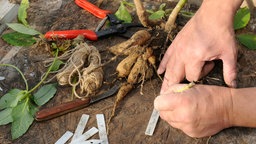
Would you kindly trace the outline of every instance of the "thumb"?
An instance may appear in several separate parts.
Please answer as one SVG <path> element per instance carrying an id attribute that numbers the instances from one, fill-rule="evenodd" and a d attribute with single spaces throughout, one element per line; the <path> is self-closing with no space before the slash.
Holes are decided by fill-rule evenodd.
<path id="1" fill-rule="evenodd" d="M 172 93 L 167 94 L 169 95 L 162 95 L 155 98 L 154 103 L 154 108 L 159 111 L 173 111 L 175 108 L 177 104 L 177 102 L 179 98 Z"/>
<path id="2" fill-rule="evenodd" d="M 166 92 L 157 97 L 156 98 L 154 101 L 154 106 L 156 110 L 163 111 L 171 111 L 175 109 L 182 101 L 183 96 L 182 95 L 183 93 L 178 91 L 182 90 L 180 89 L 184 89 L 184 87 L 188 85 L 185 84 L 175 84 L 171 86 L 170 86 Z"/>
<path id="3" fill-rule="evenodd" d="M 237 87 L 236 76 L 237 76 L 237 72 L 236 68 L 237 60 L 235 55 L 235 57 L 230 56 L 226 59 L 223 59 L 223 74 L 225 82 L 229 87 L 233 87 L 233 88 Z"/>

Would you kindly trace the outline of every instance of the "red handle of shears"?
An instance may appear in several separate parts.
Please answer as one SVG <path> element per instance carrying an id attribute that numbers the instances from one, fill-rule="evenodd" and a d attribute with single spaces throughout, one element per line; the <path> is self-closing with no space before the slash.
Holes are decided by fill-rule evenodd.
<path id="1" fill-rule="evenodd" d="M 48 32 L 43 36 L 47 39 L 73 39 L 77 37 L 78 35 L 82 35 L 87 39 L 94 41 L 96 41 L 98 38 L 97 34 L 93 31 L 89 30 L 66 30 L 62 31 L 50 31 Z"/>
<path id="2" fill-rule="evenodd" d="M 75 3 L 79 6 L 91 13 L 97 17 L 102 19 L 106 17 L 107 15 L 107 14 L 111 13 L 111 12 L 107 10 L 103 10 L 94 5 L 86 0 L 75 0 Z"/>

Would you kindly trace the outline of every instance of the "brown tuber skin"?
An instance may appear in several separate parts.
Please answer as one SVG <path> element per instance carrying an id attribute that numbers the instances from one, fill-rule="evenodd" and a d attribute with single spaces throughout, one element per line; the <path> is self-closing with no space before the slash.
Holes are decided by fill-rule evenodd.
<path id="1" fill-rule="evenodd" d="M 119 78 L 127 78 L 127 81 L 122 85 L 117 94 L 113 109 L 112 110 L 112 114 L 109 119 L 108 124 L 112 118 L 115 114 L 115 112 L 116 108 L 119 103 L 128 93 L 134 87 L 132 86 L 141 82 L 141 89 L 143 86 L 143 84 L 145 80 L 150 78 L 154 75 L 154 70 L 151 63 L 149 63 L 149 61 L 153 63 L 155 63 L 155 57 L 152 57 L 153 53 L 153 49 L 147 47 L 146 45 L 150 42 L 151 36 L 151 35 L 148 31 L 144 30 L 139 30 L 141 31 L 136 32 L 130 39 L 126 41 L 116 45 L 109 48 L 110 52 L 118 56 L 119 55 L 127 55 L 127 57 L 122 60 L 118 65 L 116 69 Z"/>
<path id="2" fill-rule="evenodd" d="M 116 98 L 112 111 L 112 113 L 109 119 L 108 123 L 110 122 L 112 118 L 115 114 L 115 112 L 116 108 L 121 100 L 132 90 L 133 86 L 132 84 L 127 83 L 123 83 L 118 92 L 116 96 Z"/>
<path id="3" fill-rule="evenodd" d="M 132 67 L 137 60 L 137 58 L 142 54 L 138 51 L 136 51 L 134 52 L 129 55 L 124 59 L 120 62 L 116 68 L 117 73 L 118 71 L 118 76 L 119 78 L 123 78 L 129 75 L 132 68 Z"/>
<path id="4" fill-rule="evenodd" d="M 150 40 L 151 36 L 151 34 L 146 30 L 141 30 L 137 32 L 128 40 L 116 45 L 109 48 L 109 51 L 116 55 L 123 55 L 123 52 L 132 47 L 133 46 L 137 46 L 135 45 L 139 46 L 142 45 L 146 43 L 146 41 Z"/>

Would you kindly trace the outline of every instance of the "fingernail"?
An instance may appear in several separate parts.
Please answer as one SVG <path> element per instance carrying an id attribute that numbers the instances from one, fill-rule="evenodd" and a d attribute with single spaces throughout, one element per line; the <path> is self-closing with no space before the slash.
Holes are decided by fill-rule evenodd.
<path id="1" fill-rule="evenodd" d="M 231 87 L 233 88 L 237 88 L 237 84 L 236 80 L 233 80 L 231 83 Z"/>

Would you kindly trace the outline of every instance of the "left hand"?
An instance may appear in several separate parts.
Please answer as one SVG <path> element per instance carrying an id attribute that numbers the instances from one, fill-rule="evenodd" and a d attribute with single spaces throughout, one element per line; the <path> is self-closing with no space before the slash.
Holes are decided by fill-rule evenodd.
<path id="1" fill-rule="evenodd" d="M 176 84 L 168 88 L 169 90 L 157 97 L 154 102 L 155 107 L 160 113 L 161 118 L 168 122 L 172 126 L 181 130 L 188 135 L 192 137 L 202 137 L 214 135 L 223 129 L 231 126 L 230 121 L 230 114 L 232 110 L 232 101 L 230 91 L 230 89 L 225 87 L 212 86 L 202 85 L 196 85 L 189 89 L 178 93 L 172 92 L 184 87 L 184 84 Z"/>

